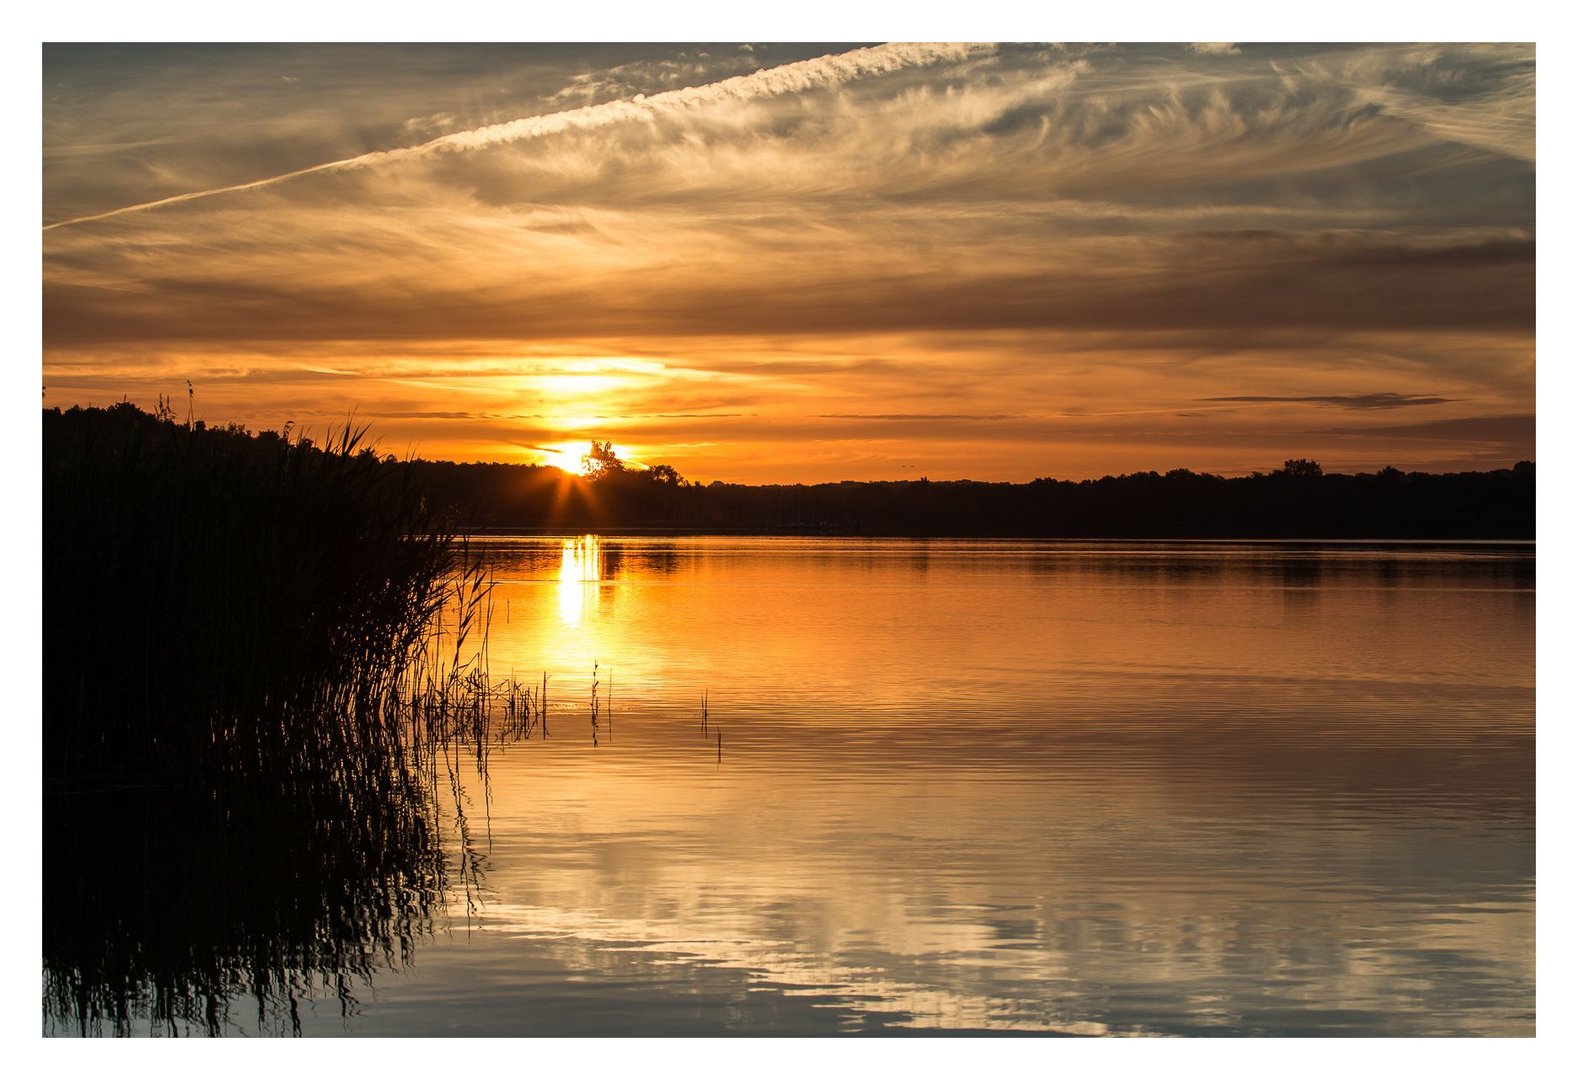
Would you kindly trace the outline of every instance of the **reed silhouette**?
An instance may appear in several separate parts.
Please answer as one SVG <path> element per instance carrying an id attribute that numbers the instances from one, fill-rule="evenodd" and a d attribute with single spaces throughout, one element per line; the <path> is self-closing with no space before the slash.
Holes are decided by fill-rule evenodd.
<path id="1" fill-rule="evenodd" d="M 121 407 L 44 414 L 44 1000 L 47 1022 L 62 1032 L 128 1034 L 141 1022 L 155 1032 L 220 1034 L 232 1025 L 232 1003 L 250 997 L 260 1032 L 299 1031 L 301 1001 L 330 993 L 346 1013 L 376 969 L 410 963 L 414 944 L 453 899 L 474 908 L 486 860 L 470 824 L 463 772 L 485 777 L 489 745 L 546 724 L 546 692 L 489 683 L 486 668 L 491 583 L 472 553 L 434 518 L 408 477 L 361 445 L 362 433 L 346 427 L 320 448 L 299 435 L 217 430 Z"/>
<path id="2" fill-rule="evenodd" d="M 45 1015 L 49 1030 L 83 1035 L 148 1033 L 216 1035 L 244 1029 L 232 1006 L 251 1000 L 250 1027 L 268 1035 L 300 1032 L 300 1004 L 318 996 L 336 999 L 343 1015 L 354 1012 L 358 993 L 380 969 L 405 967 L 461 874 L 476 874 L 476 867 L 447 854 L 436 827 L 441 818 L 432 787 L 418 770 L 367 767 L 351 784 L 322 770 L 308 775 L 258 775 L 180 784 L 45 790 L 43 963 Z"/>

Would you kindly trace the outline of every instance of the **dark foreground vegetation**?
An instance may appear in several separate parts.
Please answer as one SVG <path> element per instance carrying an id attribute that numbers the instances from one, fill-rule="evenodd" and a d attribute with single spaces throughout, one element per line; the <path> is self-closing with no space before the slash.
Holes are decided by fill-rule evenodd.
<path id="1" fill-rule="evenodd" d="M 324 449 L 276 436 L 253 439 L 221 431 L 192 431 L 125 407 L 44 415 L 44 522 L 46 774 L 82 777 L 107 768 L 117 774 L 250 766 L 259 760 L 294 769 L 321 757 L 325 740 L 358 744 L 383 734 L 365 721 L 401 679 L 444 598 L 440 585 L 455 568 L 449 538 L 416 497 L 409 472 L 384 467 L 348 433 Z M 326 715 L 345 721 L 323 730 Z"/>
<path id="2" fill-rule="evenodd" d="M 462 745 L 484 754 L 490 698 L 478 664 L 486 585 L 414 489 L 410 470 L 386 467 L 348 431 L 321 449 L 299 439 L 190 428 L 123 407 L 44 414 L 44 531 L 44 988 L 46 1023 L 81 1034 L 128 1033 L 137 1017 L 168 1033 L 227 1031 L 232 1000 L 253 998 L 259 1031 L 293 1029 L 300 1000 L 329 992 L 350 1009 L 353 989 L 379 965 L 403 963 L 446 895 L 476 878 L 462 805 L 442 808 L 440 774 L 458 767 Z M 441 820 L 459 827 L 458 847 L 440 841 Z"/>

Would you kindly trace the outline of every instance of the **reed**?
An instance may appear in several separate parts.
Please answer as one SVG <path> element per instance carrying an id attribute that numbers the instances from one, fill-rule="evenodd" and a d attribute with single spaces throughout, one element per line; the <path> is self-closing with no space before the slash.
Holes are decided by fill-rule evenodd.
<path id="1" fill-rule="evenodd" d="M 487 667 L 492 584 L 468 546 L 434 518 L 398 463 L 379 459 L 348 426 L 319 446 L 299 436 L 186 426 L 124 406 L 44 415 L 44 987 L 46 1015 L 82 1034 L 128 1033 L 136 1016 L 170 1031 L 226 1031 L 234 999 L 255 999 L 258 1030 L 296 1030 L 301 1000 L 330 992 L 346 1011 L 377 968 L 403 965 L 439 910 L 458 898 L 473 911 L 485 861 L 462 776 L 480 776 L 486 812 L 489 747 L 547 722 L 546 690 L 490 682 Z"/>
<path id="2" fill-rule="evenodd" d="M 320 447 L 301 437 L 188 428 L 121 407 L 44 414 L 44 768 L 46 776 L 83 781 L 97 774 L 161 776 L 209 767 L 295 766 L 329 748 L 347 751 L 389 736 L 372 718 L 420 672 L 412 667 L 436 626 L 458 651 L 475 625 L 486 585 L 464 549 L 427 511 L 404 471 L 387 468 L 363 442 L 364 432 L 345 427 Z M 457 624 L 445 627 L 438 618 L 447 603 Z"/>

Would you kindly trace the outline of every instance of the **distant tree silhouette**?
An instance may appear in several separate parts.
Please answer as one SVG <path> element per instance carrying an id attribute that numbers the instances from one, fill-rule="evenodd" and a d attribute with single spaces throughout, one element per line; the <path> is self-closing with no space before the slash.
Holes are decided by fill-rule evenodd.
<path id="1" fill-rule="evenodd" d="M 1294 478 L 1320 478 L 1323 474 L 1323 468 L 1317 461 L 1306 459 L 1286 459 L 1281 471 L 1284 475 Z"/>
<path id="2" fill-rule="evenodd" d="M 674 487 L 684 486 L 685 480 L 673 466 L 666 464 L 656 464 L 643 468 L 632 468 L 617 455 L 611 443 L 592 440 L 590 451 L 581 458 L 581 475 L 586 479 L 595 483 L 651 483 Z"/>
<path id="3" fill-rule="evenodd" d="M 565 488 L 560 469 L 522 464 L 383 460 L 377 463 L 420 491 L 428 506 L 455 529 L 646 529 L 729 533 L 945 536 L 1024 536 L 1098 538 L 1193 538 L 1528 539 L 1534 536 L 1535 464 L 1528 461 L 1489 471 L 1438 474 L 1389 468 L 1355 474 L 1328 473 L 1314 460 L 1289 459 L 1273 472 L 1228 478 L 1181 468 L 1071 481 L 1045 477 L 1023 484 L 936 480 L 751 485 L 685 482 L 671 465 L 640 467 L 620 460 L 611 443 L 597 441 L 586 455 L 587 474 L 599 483 Z M 88 431 L 117 430 L 138 422 L 165 432 L 180 422 L 162 421 L 127 403 L 104 409 L 44 414 Z M 261 452 L 278 453 L 286 433 L 214 424 L 204 433 L 215 445 L 254 442 Z"/>
<path id="4" fill-rule="evenodd" d="M 588 481 L 597 482 L 625 471 L 625 466 L 614 451 L 611 442 L 598 442 L 593 439 L 590 451 L 581 458 L 581 473 Z"/>

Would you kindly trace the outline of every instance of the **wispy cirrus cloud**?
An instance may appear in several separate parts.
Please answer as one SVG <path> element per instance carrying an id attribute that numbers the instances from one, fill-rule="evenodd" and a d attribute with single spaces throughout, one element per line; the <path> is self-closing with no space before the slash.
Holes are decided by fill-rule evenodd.
<path id="1" fill-rule="evenodd" d="M 858 79 L 883 75 L 907 68 L 960 60 L 989 46 L 913 44 L 877 46 L 766 69 L 708 84 L 612 101 L 544 115 L 531 116 L 444 135 L 415 146 L 369 152 L 253 180 L 168 197 L 45 224 L 45 230 L 77 225 L 223 195 L 255 190 L 322 173 L 381 166 L 438 153 L 467 151 L 575 131 L 594 130 L 608 125 L 652 120 L 666 110 L 698 108 L 723 102 L 742 101 L 835 86 Z"/>
<path id="2" fill-rule="evenodd" d="M 753 47 L 742 46 L 732 50 L 710 51 L 702 47 L 680 50 L 674 55 L 640 60 L 578 73 L 564 86 L 550 95 L 549 101 L 590 103 L 599 99 L 624 98 L 657 93 L 690 85 L 716 81 L 720 74 L 749 73 L 765 66 Z"/>

